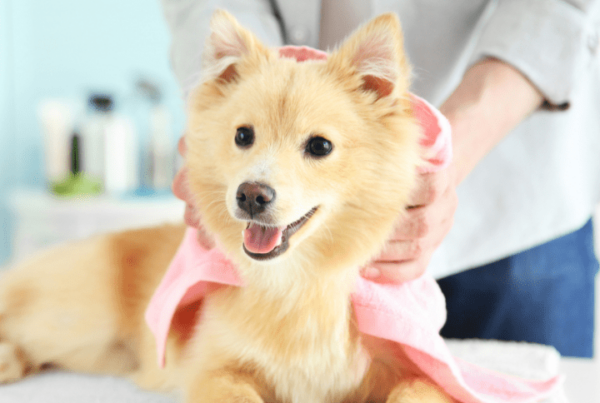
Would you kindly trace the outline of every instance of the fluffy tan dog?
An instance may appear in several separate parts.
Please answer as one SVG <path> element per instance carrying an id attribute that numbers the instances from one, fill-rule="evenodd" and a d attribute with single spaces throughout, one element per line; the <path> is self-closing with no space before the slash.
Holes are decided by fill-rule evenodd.
<path id="1" fill-rule="evenodd" d="M 0 382 L 12 382 L 49 364 L 76 371 L 127 375 L 143 387 L 157 390 L 182 389 L 187 402 L 403 402 L 450 402 L 441 391 L 409 365 L 387 351 L 385 342 L 358 333 L 349 299 L 361 267 L 380 251 L 396 219 L 406 205 L 420 161 L 419 134 L 408 100 L 409 70 L 403 51 L 400 27 L 395 15 L 382 15 L 361 28 L 324 62 L 299 62 L 284 58 L 263 45 L 224 11 L 214 15 L 204 57 L 204 80 L 191 96 L 187 136 L 189 180 L 204 226 L 238 268 L 246 287 L 223 287 L 207 296 L 202 308 L 202 322 L 194 329 L 182 325 L 194 319 L 194 306 L 177 313 L 167 345 L 167 368 L 158 368 L 154 340 L 143 319 L 144 310 L 183 237 L 184 227 L 164 227 L 102 236 L 50 250 L 4 274 L 0 283 Z"/>

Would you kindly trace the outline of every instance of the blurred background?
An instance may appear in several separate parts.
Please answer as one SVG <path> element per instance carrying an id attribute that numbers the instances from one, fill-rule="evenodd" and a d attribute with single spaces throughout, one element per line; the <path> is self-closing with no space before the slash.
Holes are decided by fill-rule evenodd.
<path id="1" fill-rule="evenodd" d="M 21 257 L 42 246 L 91 234 L 97 231 L 119 229 L 182 219 L 183 205 L 171 196 L 169 186 L 177 165 L 176 143 L 184 127 L 183 103 L 169 65 L 169 36 L 158 1 L 138 0 L 105 0 L 101 2 L 73 0 L 0 0 L 0 266 Z"/>

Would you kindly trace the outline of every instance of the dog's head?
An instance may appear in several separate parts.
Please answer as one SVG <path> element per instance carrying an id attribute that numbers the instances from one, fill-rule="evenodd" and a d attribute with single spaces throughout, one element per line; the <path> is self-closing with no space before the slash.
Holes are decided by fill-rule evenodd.
<path id="1" fill-rule="evenodd" d="M 189 170 L 189 183 L 204 225 L 222 247 L 239 265 L 244 275 L 253 270 L 283 270 L 288 262 L 301 263 L 304 270 L 332 270 L 362 265 L 381 249 L 395 221 L 405 206 L 415 178 L 420 152 L 418 142 L 419 129 L 412 116 L 408 94 L 409 70 L 403 53 L 401 31 L 397 18 L 390 14 L 376 18 L 357 31 L 324 61 L 307 61 L 300 63 L 293 59 L 283 58 L 275 51 L 267 48 L 225 12 L 219 11 L 213 17 L 205 51 L 202 83 L 190 97 L 186 164 Z"/>

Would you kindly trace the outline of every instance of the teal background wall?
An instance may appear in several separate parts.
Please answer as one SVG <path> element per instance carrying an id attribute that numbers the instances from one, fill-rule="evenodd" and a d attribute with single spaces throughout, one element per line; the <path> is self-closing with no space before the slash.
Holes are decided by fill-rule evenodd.
<path id="1" fill-rule="evenodd" d="M 14 74 L 12 70 L 13 65 L 12 32 L 11 3 L 7 0 L 0 0 L 0 265 L 8 258 L 11 227 L 6 205 L 6 196 L 11 186 L 14 175 L 10 170 L 14 163 L 15 142 L 14 123 L 14 88 L 12 78 Z"/>
<path id="2" fill-rule="evenodd" d="M 183 107 L 178 88 L 169 66 L 169 35 L 158 0 L 104 0 L 99 2 L 90 0 L 0 0 L 0 265 L 10 257 L 11 218 L 7 208 L 7 199 L 12 189 L 19 187 L 45 187 L 42 139 L 36 110 L 39 102 L 46 98 L 59 98 L 83 103 L 91 91 L 109 92 L 115 95 L 117 109 L 127 105 L 132 96 L 135 80 L 141 77 L 148 78 L 160 84 L 164 92 L 165 102 L 174 116 L 173 128 L 174 138 L 180 134 L 184 124 Z"/>

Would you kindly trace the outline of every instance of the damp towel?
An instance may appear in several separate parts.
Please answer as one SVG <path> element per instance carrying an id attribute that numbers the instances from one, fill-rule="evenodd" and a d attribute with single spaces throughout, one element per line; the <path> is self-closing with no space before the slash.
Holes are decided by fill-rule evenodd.
<path id="1" fill-rule="evenodd" d="M 464 403 L 521 403 L 536 402 L 551 395 L 563 380 L 559 375 L 543 380 L 528 380 L 482 368 L 453 356 L 439 333 L 446 319 L 445 300 L 435 280 L 430 275 L 426 274 L 418 279 L 400 284 L 380 284 L 359 277 L 351 297 L 359 329 L 363 333 L 402 344 L 409 358 L 427 375 L 458 401 Z M 197 242 L 195 229 L 188 229 L 180 246 L 168 270 L 150 302 L 146 312 L 146 320 L 156 340 L 159 365 L 164 366 L 166 343 L 173 316 L 177 309 L 199 300 L 216 287 L 225 286 L 243 287 L 242 282 L 234 266 L 217 247 L 207 251 Z M 439 111 L 420 98 L 413 96 L 413 112 L 423 129 L 422 144 L 428 149 L 428 163 L 421 171 L 433 171 L 447 167 L 451 158 L 451 136 L 449 123 Z M 301 48 L 302 52 L 285 47 L 281 52 L 282 56 L 305 53 L 309 56 L 298 60 L 315 59 L 316 50 Z"/>

